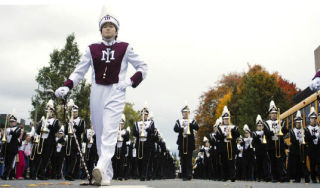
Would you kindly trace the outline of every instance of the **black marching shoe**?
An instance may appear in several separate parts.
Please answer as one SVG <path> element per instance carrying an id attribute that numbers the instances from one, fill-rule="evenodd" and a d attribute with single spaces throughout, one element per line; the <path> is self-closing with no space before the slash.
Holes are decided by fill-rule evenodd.
<path id="1" fill-rule="evenodd" d="M 75 180 L 71 177 L 73 176 L 66 175 L 65 178 L 65 180 L 72 181 L 73 181 Z"/>
<path id="2" fill-rule="evenodd" d="M 48 180 L 48 178 L 44 176 L 40 175 L 38 176 L 38 180 Z"/>
<path id="3" fill-rule="evenodd" d="M 305 177 L 305 183 L 310 183 L 310 180 L 308 176 L 306 179 Z"/>

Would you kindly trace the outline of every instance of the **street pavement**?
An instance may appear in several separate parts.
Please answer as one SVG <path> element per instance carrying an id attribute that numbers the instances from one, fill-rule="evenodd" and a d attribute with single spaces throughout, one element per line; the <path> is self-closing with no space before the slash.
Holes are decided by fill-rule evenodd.
<path id="1" fill-rule="evenodd" d="M 221 187 L 226 188 L 279 188 L 277 187 L 286 188 L 320 188 L 320 183 L 316 184 L 310 183 L 311 184 L 301 183 L 276 183 L 254 182 L 243 181 L 229 182 L 222 182 L 207 180 L 201 180 L 183 181 L 180 179 L 170 179 L 168 180 L 160 180 L 144 181 L 142 182 L 138 180 L 114 181 L 112 181 L 112 186 L 108 187 L 121 188 L 151 188 L 149 187 L 158 188 L 217 188 Z M 62 188 L 68 188 L 79 187 L 88 188 L 92 187 L 96 188 L 98 186 L 80 186 L 81 182 L 82 183 L 86 181 L 74 181 L 70 182 L 63 180 L 50 180 L 46 181 L 30 180 L 22 180 L 6 181 L 0 180 L 0 187 L 13 187 L 17 188 L 42 187 L 55 188 L 53 187 Z"/>

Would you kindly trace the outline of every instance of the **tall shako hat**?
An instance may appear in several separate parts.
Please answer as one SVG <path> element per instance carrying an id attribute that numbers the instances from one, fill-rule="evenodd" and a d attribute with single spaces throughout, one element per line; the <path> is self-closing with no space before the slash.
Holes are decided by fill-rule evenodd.
<path id="1" fill-rule="evenodd" d="M 230 118 L 230 111 L 229 111 L 227 106 L 224 106 L 223 112 L 222 113 L 222 117 L 221 115 L 222 119 Z"/>
<path id="2" fill-rule="evenodd" d="M 149 111 L 147 106 L 147 102 L 145 102 L 144 106 L 140 112 L 141 115 L 145 114 L 143 115 L 149 115 Z"/>
<path id="3" fill-rule="evenodd" d="M 16 122 L 17 120 L 17 118 L 12 114 L 11 116 L 10 114 L 9 121 L 10 122 Z"/>
<path id="4" fill-rule="evenodd" d="M 99 25 L 99 29 L 101 33 L 102 29 L 102 28 L 105 23 L 109 23 L 108 22 L 113 24 L 116 28 L 116 29 L 118 33 L 120 25 L 118 19 L 116 19 L 116 18 L 111 12 L 109 7 L 109 9 L 105 6 L 103 6 L 101 10 Z"/>
<path id="5" fill-rule="evenodd" d="M 314 106 L 313 108 L 312 106 L 309 114 L 308 113 L 308 118 L 317 118 L 317 114 L 316 114 Z"/>
<path id="6" fill-rule="evenodd" d="M 294 121 L 302 121 L 301 111 L 299 110 L 298 110 L 294 119 Z"/>
<path id="7" fill-rule="evenodd" d="M 78 112 L 79 108 L 78 106 L 74 104 L 72 108 L 72 109 L 74 112 Z"/>
<path id="8" fill-rule="evenodd" d="M 258 113 L 256 120 L 256 125 L 263 125 L 263 121 L 260 115 Z"/>
<path id="9" fill-rule="evenodd" d="M 47 102 L 46 107 L 46 112 L 49 108 L 51 111 L 54 111 L 54 103 L 52 99 L 51 99 Z"/>
<path id="10" fill-rule="evenodd" d="M 277 113 L 278 111 L 277 107 L 276 106 L 274 101 L 272 99 L 269 105 L 269 111 L 268 109 L 269 113 Z"/>
<path id="11" fill-rule="evenodd" d="M 248 125 L 246 123 L 243 128 L 244 133 L 245 132 L 249 132 L 250 134 L 251 131 Z"/>
<path id="12" fill-rule="evenodd" d="M 125 123 L 126 119 L 125 114 L 122 114 L 122 116 L 120 122 L 121 123 Z"/>

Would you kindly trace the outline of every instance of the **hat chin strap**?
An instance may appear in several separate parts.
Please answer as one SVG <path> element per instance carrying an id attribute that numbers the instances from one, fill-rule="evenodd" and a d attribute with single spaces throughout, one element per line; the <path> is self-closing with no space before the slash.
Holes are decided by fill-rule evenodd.
<path id="1" fill-rule="evenodd" d="M 107 42 L 109 42 L 107 43 L 111 42 L 115 40 L 115 36 L 109 39 L 106 38 L 102 36 L 102 39 Z"/>

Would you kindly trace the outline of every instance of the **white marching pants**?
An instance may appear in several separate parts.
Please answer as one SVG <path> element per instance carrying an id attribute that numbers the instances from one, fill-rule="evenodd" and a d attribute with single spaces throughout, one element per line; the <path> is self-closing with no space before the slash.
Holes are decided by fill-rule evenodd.
<path id="1" fill-rule="evenodd" d="M 107 86 L 94 83 L 93 82 L 91 88 L 90 103 L 91 119 L 96 136 L 96 142 L 99 159 L 97 165 L 97 167 L 101 169 L 103 173 L 103 180 L 112 180 L 113 175 L 113 171 L 111 159 L 115 152 L 115 145 L 116 145 L 119 128 L 120 120 L 124 109 L 125 101 L 125 91 L 122 91 L 116 88 L 117 84 L 107 85 Z"/>

